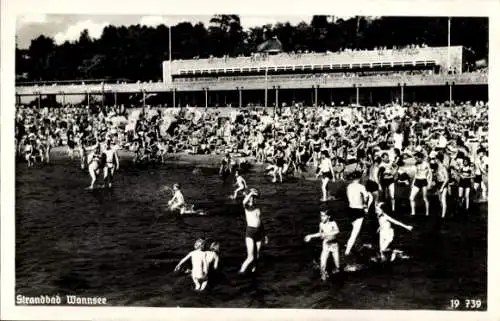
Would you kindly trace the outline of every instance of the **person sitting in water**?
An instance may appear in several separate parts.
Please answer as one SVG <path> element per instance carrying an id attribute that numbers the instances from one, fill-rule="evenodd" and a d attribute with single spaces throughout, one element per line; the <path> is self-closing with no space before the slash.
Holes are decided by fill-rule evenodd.
<path id="1" fill-rule="evenodd" d="M 175 271 L 179 271 L 181 266 L 189 259 L 191 259 L 192 267 L 191 273 L 192 279 L 195 285 L 195 291 L 203 291 L 208 283 L 208 266 L 206 257 L 206 253 L 204 250 L 206 243 L 204 239 L 198 239 L 194 245 L 194 250 L 187 254 L 178 264 L 175 268 Z"/>
<path id="2" fill-rule="evenodd" d="M 391 217 L 385 213 L 382 209 L 383 203 L 378 203 L 375 207 L 379 225 L 378 234 L 379 232 L 379 253 L 382 262 L 386 260 L 385 254 L 389 249 L 389 247 L 393 240 L 394 236 L 394 231 L 391 224 L 394 224 L 400 226 L 410 231 L 414 228 L 413 227 L 402 223 Z M 397 254 L 401 251 L 393 251 L 392 254 L 391 261 L 395 260 Z"/>
<path id="3" fill-rule="evenodd" d="M 319 232 L 314 234 L 307 235 L 304 239 L 305 242 L 309 242 L 313 238 L 322 238 L 323 240 L 322 250 L 320 258 L 321 278 L 324 282 L 327 279 L 328 275 L 326 270 L 328 257 L 332 255 L 334 262 L 335 268 L 332 273 L 338 273 L 340 265 L 339 260 L 339 250 L 338 243 L 335 237 L 338 235 L 339 231 L 338 227 L 335 221 L 331 220 L 327 210 L 325 210 L 320 212 L 320 217 Z"/>
<path id="4" fill-rule="evenodd" d="M 236 190 L 234 192 L 232 196 L 231 194 L 231 199 L 236 199 L 238 195 L 238 193 L 243 191 L 248 188 L 245 180 L 240 174 L 239 171 L 235 171 L 235 175 L 236 181 L 235 186 L 237 186 Z"/>
<path id="5" fill-rule="evenodd" d="M 176 184 L 173 185 L 173 195 L 172 199 L 168 202 L 169 209 L 170 211 L 174 211 L 179 210 L 182 215 L 186 209 L 186 205 L 183 194 L 180 188 L 180 185 L 176 183 Z"/>

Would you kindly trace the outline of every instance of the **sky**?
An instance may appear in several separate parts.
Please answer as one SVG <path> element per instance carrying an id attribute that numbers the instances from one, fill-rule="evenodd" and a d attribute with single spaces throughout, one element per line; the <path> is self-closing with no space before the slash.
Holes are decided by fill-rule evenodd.
<path id="1" fill-rule="evenodd" d="M 188 21 L 194 24 L 200 22 L 209 25 L 210 15 L 195 15 L 191 16 L 187 15 L 166 16 L 146 15 L 78 15 L 62 14 L 58 15 L 38 14 L 17 15 L 16 24 L 16 33 L 18 46 L 23 49 L 29 47 L 31 40 L 43 34 L 44 35 L 54 38 L 57 44 L 64 43 L 66 40 L 71 41 L 76 40 L 84 29 L 88 29 L 91 37 L 95 38 L 99 38 L 105 26 L 112 24 L 118 26 L 122 25 L 127 26 L 137 24 L 151 26 L 175 24 L 185 21 Z M 244 29 L 262 25 L 289 22 L 294 26 L 302 21 L 310 23 L 312 15 L 294 16 L 261 16 L 240 15 L 241 23 Z"/>

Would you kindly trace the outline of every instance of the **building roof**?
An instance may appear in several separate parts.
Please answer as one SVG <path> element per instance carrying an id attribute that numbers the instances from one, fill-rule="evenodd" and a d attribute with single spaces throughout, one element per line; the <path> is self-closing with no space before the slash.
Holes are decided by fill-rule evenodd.
<path id="1" fill-rule="evenodd" d="M 282 43 L 275 37 L 273 38 L 268 40 L 261 44 L 257 46 L 257 52 L 268 52 L 274 53 L 281 52 L 283 51 L 282 47 Z"/>

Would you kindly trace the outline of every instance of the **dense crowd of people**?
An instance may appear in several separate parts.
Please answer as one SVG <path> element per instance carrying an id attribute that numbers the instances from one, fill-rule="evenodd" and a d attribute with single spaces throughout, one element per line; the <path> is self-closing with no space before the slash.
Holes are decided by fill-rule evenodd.
<path id="1" fill-rule="evenodd" d="M 29 167 L 50 162 L 51 149 L 65 145 L 69 158 L 79 158 L 82 169 L 89 169 L 92 190 L 101 169 L 106 185 L 111 186 L 114 171 L 119 167 L 117 150 L 127 150 L 134 153 L 134 163 L 164 162 L 168 155 L 182 153 L 224 155 L 219 173 L 224 179 L 234 174 L 237 188 L 231 198 L 235 199 L 242 193 L 247 217 L 255 210 L 253 203 L 259 192 L 248 188 L 239 170 L 242 164 L 253 158 L 256 163 L 267 164 L 267 173 L 272 176 L 272 183 L 282 183 L 288 175 L 305 175 L 316 172 L 316 176 L 321 179 L 321 202 L 333 199 L 328 190 L 329 183 L 344 180 L 350 181 L 347 193 L 354 226 L 345 251 L 348 256 L 358 235 L 365 212 L 372 211 L 377 214 L 380 225 L 380 255 L 383 259 L 394 233 L 390 226 L 392 222 L 411 231 L 411 226 L 407 226 L 385 213 L 396 213 L 395 191 L 399 184 L 410 185 L 411 216 L 417 214 L 415 199 L 420 193 L 425 203 L 425 216 L 430 214 L 428 195 L 437 195 L 441 205 L 441 217 L 445 218 L 449 213 L 450 196 L 458 202 L 457 210 L 468 211 L 472 200 L 486 201 L 488 182 L 488 103 L 468 102 L 456 107 L 445 108 L 427 104 L 417 104 L 403 107 L 396 104 L 380 107 L 325 107 L 311 108 L 296 106 L 282 109 L 276 114 L 269 114 L 266 109 L 231 109 L 227 114 L 194 108 L 128 109 L 124 107 L 79 107 L 75 106 L 36 108 L 17 106 L 15 133 L 18 158 L 25 160 Z M 327 211 L 321 212 L 320 232 L 306 236 L 306 242 L 319 236 L 325 240 L 321 261 L 322 278 L 326 278 L 325 261 L 331 252 L 338 269 L 338 247 L 331 245 L 339 228 L 329 220 Z M 259 247 L 265 235 L 259 224 L 247 233 L 249 253 Z M 173 186 L 174 197 L 169 204 L 181 213 L 193 211 L 186 205 L 179 186 Z M 243 273 L 255 259 L 250 253 L 242 268 Z M 205 287 L 196 280 L 197 288 Z M 196 250 L 203 248 L 199 243 Z"/>

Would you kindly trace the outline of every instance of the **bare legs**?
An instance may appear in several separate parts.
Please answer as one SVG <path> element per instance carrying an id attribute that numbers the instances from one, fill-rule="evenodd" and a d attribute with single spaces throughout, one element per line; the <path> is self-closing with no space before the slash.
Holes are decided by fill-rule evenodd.
<path id="1" fill-rule="evenodd" d="M 420 190 L 422 191 L 422 196 L 425 204 L 426 216 L 430 215 L 429 214 L 429 203 L 427 195 L 427 187 L 423 186 L 425 187 L 420 188 L 414 185 L 413 185 L 411 189 L 410 198 L 409 197 L 411 209 L 411 215 L 415 215 L 416 210 L 415 199 L 417 195 Z"/>
<path id="2" fill-rule="evenodd" d="M 347 243 L 345 254 L 346 256 L 349 255 L 354 244 L 361 229 L 362 224 L 363 222 L 363 218 L 358 218 L 352 223 L 353 227 L 351 234 Z"/>
<path id="3" fill-rule="evenodd" d="M 246 237 L 245 240 L 247 251 L 247 257 L 245 261 L 243 263 L 240 269 L 239 273 L 241 274 L 245 273 L 250 265 L 253 264 L 252 272 L 254 272 L 256 268 L 255 267 L 256 261 L 258 260 L 262 243 L 261 241 L 254 241 L 252 238 Z"/>

